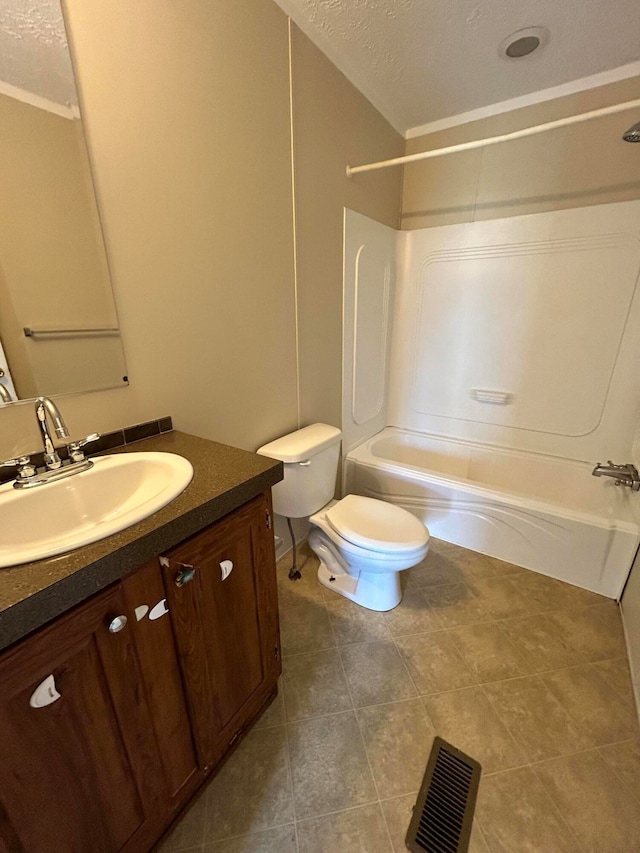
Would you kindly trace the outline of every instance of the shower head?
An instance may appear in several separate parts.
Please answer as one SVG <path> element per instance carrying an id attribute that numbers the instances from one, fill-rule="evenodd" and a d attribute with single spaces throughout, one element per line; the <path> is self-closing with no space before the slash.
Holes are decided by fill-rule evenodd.
<path id="1" fill-rule="evenodd" d="M 622 137 L 624 141 L 629 142 L 640 142 L 640 122 L 635 124 L 624 133 Z"/>

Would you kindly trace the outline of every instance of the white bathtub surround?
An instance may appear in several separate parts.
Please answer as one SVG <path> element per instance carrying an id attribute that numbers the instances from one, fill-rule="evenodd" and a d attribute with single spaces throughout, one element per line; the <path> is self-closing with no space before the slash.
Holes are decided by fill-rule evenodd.
<path id="1" fill-rule="evenodd" d="M 345 214 L 343 431 L 344 441 L 343 490 L 388 500 L 413 512 L 438 537 L 613 597 L 619 597 L 639 540 L 640 494 L 590 476 L 596 462 L 632 462 L 634 437 L 640 433 L 640 373 L 637 356 L 640 343 L 640 201 L 628 202 L 396 233 L 398 263 L 391 319 L 384 284 L 392 254 L 388 229 L 349 211 Z M 391 357 L 379 331 L 391 325 Z M 370 440 L 385 424 L 399 428 Z"/>
<path id="2" fill-rule="evenodd" d="M 590 465 L 527 452 L 506 450 L 466 441 L 458 441 L 389 427 L 348 454 L 345 465 L 349 491 L 388 501 L 411 512 L 429 528 L 430 535 L 614 598 L 619 598 L 640 540 L 634 505 L 637 496 L 628 490 L 591 477 Z"/>
<path id="3" fill-rule="evenodd" d="M 391 347 L 391 332 L 396 280 L 396 256 L 398 248 L 398 231 L 345 208 L 344 282 L 343 293 L 343 437 L 343 453 L 387 426 Z"/>
<path id="4" fill-rule="evenodd" d="M 640 335 L 640 302 L 637 285 L 640 268 L 640 201 L 629 202 L 419 230 L 403 234 L 403 260 L 397 281 L 388 423 L 400 427 L 574 459 L 628 461 L 640 411 L 640 371 L 636 368 Z M 490 400 L 487 391 L 504 396 Z"/>

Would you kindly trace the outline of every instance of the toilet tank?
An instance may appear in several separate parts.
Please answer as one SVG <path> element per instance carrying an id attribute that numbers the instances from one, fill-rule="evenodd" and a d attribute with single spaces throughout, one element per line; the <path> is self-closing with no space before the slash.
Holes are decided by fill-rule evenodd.
<path id="1" fill-rule="evenodd" d="M 284 465 L 284 480 L 272 488 L 274 513 L 288 517 L 295 518 L 310 516 L 329 502 L 334 496 L 340 449 L 341 431 L 333 426 L 319 423 L 301 429 L 268 443 L 257 450 L 258 454 L 282 461 Z"/>

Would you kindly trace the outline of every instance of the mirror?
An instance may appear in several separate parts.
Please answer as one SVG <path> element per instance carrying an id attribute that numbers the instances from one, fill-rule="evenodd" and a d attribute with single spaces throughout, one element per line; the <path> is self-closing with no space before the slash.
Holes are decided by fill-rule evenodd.
<path id="1" fill-rule="evenodd" d="M 127 384 L 126 367 L 102 234 L 60 3 L 43 0 L 40 4 L 27 0 L 15 0 L 0 10 L 0 240 L 0 405 L 10 405 L 14 400 L 118 387 Z"/>

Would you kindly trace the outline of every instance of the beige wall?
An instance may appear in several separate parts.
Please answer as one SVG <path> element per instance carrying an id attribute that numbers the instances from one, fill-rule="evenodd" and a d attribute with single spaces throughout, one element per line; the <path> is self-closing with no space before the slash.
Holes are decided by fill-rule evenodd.
<path id="1" fill-rule="evenodd" d="M 300 366 L 300 414 L 302 424 L 320 421 L 341 425 L 342 337 L 342 256 L 343 210 L 345 206 L 390 226 L 398 227 L 401 195 L 401 171 L 394 169 L 347 179 L 345 166 L 401 155 L 403 150 L 403 139 L 311 42 L 299 29 L 292 25 L 294 142 Z"/>
<path id="2" fill-rule="evenodd" d="M 251 449 L 298 425 L 298 411 L 289 92 L 288 19 L 271 0 L 185 0 L 181 1 L 67 0 L 65 4 L 131 384 L 129 388 L 65 398 L 60 404 L 74 435 L 170 414 L 179 429 Z M 399 174 L 347 181 L 345 165 L 401 153 L 403 142 L 361 94 L 293 27 L 300 322 L 300 408 L 303 423 L 319 418 L 340 421 L 342 210 L 344 204 L 389 224 L 398 225 L 400 205 Z M 1 412 L 0 455 L 4 457 L 36 447 L 37 437 L 30 404 Z"/>
<path id="3" fill-rule="evenodd" d="M 621 141 L 621 135 L 638 117 L 630 111 L 526 138 L 405 166 L 402 225 L 405 230 L 599 204 L 640 198 L 640 161 L 638 147 Z M 623 81 L 407 141 L 407 154 L 509 132 L 566 116 L 640 97 L 640 77 Z"/>
<path id="4" fill-rule="evenodd" d="M 252 448 L 265 438 L 296 426 L 296 379 L 292 250 L 287 17 L 269 0 L 184 0 L 177 4 L 168 0 L 113 1 L 69 0 L 66 4 L 89 143 L 95 174 L 131 383 L 130 388 L 65 399 L 61 406 L 74 433 L 103 430 L 170 413 L 181 430 Z M 2 450 L 5 455 L 20 445 L 33 448 L 37 435 L 30 411 L 3 413 Z"/>

